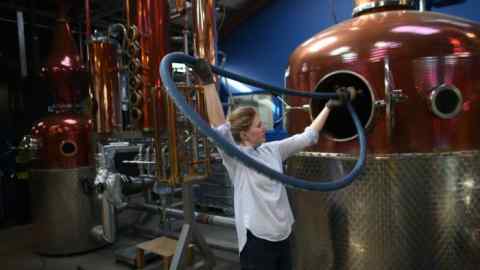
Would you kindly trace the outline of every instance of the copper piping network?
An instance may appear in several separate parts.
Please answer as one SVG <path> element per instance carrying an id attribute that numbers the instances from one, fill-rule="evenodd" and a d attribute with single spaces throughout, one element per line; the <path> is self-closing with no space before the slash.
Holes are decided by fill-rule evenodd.
<path id="1" fill-rule="evenodd" d="M 193 15 L 195 56 L 197 57 L 206 59 L 210 64 L 215 65 L 217 61 L 216 60 L 217 47 L 216 42 L 217 38 L 215 14 L 215 0 L 197 0 L 193 2 Z M 201 91 L 197 91 L 197 109 L 199 113 L 205 117 L 206 115 L 206 111 L 204 95 Z M 203 138 L 204 149 L 206 158 L 205 163 L 208 169 L 210 167 L 209 150 L 207 138 Z M 195 134 L 198 134 L 198 131 L 194 130 Z M 199 162 L 198 160 L 194 160 L 194 162 Z"/>
<path id="2" fill-rule="evenodd" d="M 86 33 L 85 41 L 86 39 L 87 43 L 91 36 L 91 17 L 90 4 L 90 0 L 85 0 L 85 35 Z"/>

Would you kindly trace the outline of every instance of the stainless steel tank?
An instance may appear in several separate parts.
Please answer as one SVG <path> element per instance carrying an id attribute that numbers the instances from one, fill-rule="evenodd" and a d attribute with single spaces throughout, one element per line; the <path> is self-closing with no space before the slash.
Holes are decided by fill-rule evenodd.
<path id="1" fill-rule="evenodd" d="M 67 255 L 89 251 L 103 246 L 106 243 L 96 241 L 90 234 L 91 229 L 95 226 L 101 223 L 100 209 L 101 209 L 99 202 L 93 195 L 87 184 L 89 179 L 93 179 L 95 175 L 95 170 L 91 167 L 83 167 L 81 168 L 37 170 L 39 169 L 32 170 L 32 212 L 34 216 L 33 229 L 33 248 L 35 252 L 44 255 Z"/>
<path id="2" fill-rule="evenodd" d="M 480 127 L 476 118 L 480 115 L 479 97 L 480 89 L 480 77 L 475 73 L 480 64 L 480 25 L 464 19 L 431 12 L 420 12 L 402 9 L 410 1 L 398 1 L 398 7 L 389 2 L 389 6 L 371 5 L 369 10 L 365 4 L 356 17 L 325 30 L 300 45 L 291 55 L 286 80 L 288 87 L 308 91 L 331 91 L 340 86 L 354 86 L 362 92 L 353 103 L 367 132 L 369 158 L 365 170 L 354 184 L 338 192 L 319 193 L 290 190 L 290 196 L 296 219 L 294 249 L 295 269 L 375 270 L 426 269 L 478 269 L 480 258 L 479 167 Z M 334 110 L 327 122 L 318 144 L 288 161 L 287 172 L 292 175 L 313 180 L 337 178 L 349 172 L 358 154 L 358 147 L 354 127 L 345 109 Z M 291 133 L 301 132 L 311 120 L 308 113 L 293 110 L 288 116 L 288 128 Z M 311 105 L 313 115 L 317 114 L 326 102 L 293 97 L 290 101 L 291 106 Z"/>

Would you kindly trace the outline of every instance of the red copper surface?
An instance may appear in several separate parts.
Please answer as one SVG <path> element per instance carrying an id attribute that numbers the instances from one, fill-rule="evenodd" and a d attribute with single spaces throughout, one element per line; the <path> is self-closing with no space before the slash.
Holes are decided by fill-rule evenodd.
<path id="1" fill-rule="evenodd" d="M 140 48 L 141 46 L 140 58 L 142 67 L 141 71 L 144 83 L 142 93 L 143 94 L 142 123 L 143 130 L 147 131 L 152 129 L 153 125 L 158 125 L 159 130 L 165 128 L 165 108 L 160 105 L 155 113 L 159 115 L 157 123 L 153 123 L 152 115 L 152 101 L 162 105 L 164 97 L 159 93 L 161 84 L 158 69 L 159 63 L 163 56 L 167 54 L 169 49 L 168 26 L 168 5 L 167 1 L 148 0 L 137 0 L 136 21 L 140 35 Z"/>
<path id="2" fill-rule="evenodd" d="M 431 12 L 401 11 L 390 11 L 360 16 L 325 30 L 300 45 L 290 57 L 289 64 L 290 73 L 287 79 L 287 87 L 311 92 L 323 77 L 334 71 L 345 70 L 356 72 L 365 78 L 371 86 L 376 100 L 385 99 L 384 72 L 384 57 L 390 58 L 390 66 L 397 89 L 402 89 L 408 100 L 395 106 L 395 117 L 396 125 L 390 138 L 387 134 L 385 108 L 376 108 L 372 126 L 368 132 L 368 151 L 374 153 L 437 152 L 478 149 L 480 145 L 480 127 L 476 118 L 480 112 L 479 100 L 480 86 L 480 76 L 476 73 L 480 66 L 480 25 L 463 19 Z M 463 109 L 460 114 L 452 119 L 441 119 L 433 115 L 428 108 L 427 97 L 432 88 L 444 83 L 455 85 L 463 94 Z M 336 142 L 322 137 L 313 150 L 327 152 L 356 153 L 358 149 L 357 140 L 346 142 Z M 311 122 L 307 113 L 292 110 L 288 116 L 288 130 L 292 133 L 300 132 Z M 290 99 L 290 104 L 294 106 L 309 104 L 309 99 L 295 97 Z"/>
<path id="3" fill-rule="evenodd" d="M 39 147 L 36 158 L 34 161 L 33 166 L 38 169 L 67 169 L 88 166 L 92 166 L 91 150 L 91 141 L 92 121 L 81 115 L 70 113 L 61 113 L 48 116 L 36 123 L 32 128 L 32 138 L 36 139 Z"/>
<path id="4" fill-rule="evenodd" d="M 101 41 L 92 41 L 89 45 L 91 79 L 93 103 L 93 116 L 95 119 L 95 131 L 98 133 L 110 133 L 116 129 L 121 127 L 121 118 L 120 101 L 118 81 L 118 72 L 116 60 L 117 58 L 114 45 L 110 43 Z"/>
<path id="5" fill-rule="evenodd" d="M 156 119 L 155 130 L 160 134 L 166 127 L 166 112 L 165 91 L 161 90 L 162 84 L 159 72 L 159 67 L 161 60 L 170 50 L 169 34 L 168 30 L 169 26 L 169 12 L 168 1 L 153 1 L 152 12 L 152 21 L 155 22 L 152 26 L 152 37 L 151 41 L 153 45 L 152 60 L 150 63 L 150 69 L 152 72 L 152 83 L 155 87 L 155 101 L 154 112 L 155 110 Z"/>
<path id="6" fill-rule="evenodd" d="M 88 87 L 88 77 L 85 65 L 81 63 L 79 54 L 72 36 L 70 28 L 65 16 L 65 8 L 62 1 L 59 1 L 59 9 L 57 23 L 54 36 L 52 48 L 49 55 L 46 67 L 43 68 L 43 72 L 46 73 L 55 102 L 55 106 L 58 110 L 62 110 L 71 108 L 81 100 L 86 94 Z"/>

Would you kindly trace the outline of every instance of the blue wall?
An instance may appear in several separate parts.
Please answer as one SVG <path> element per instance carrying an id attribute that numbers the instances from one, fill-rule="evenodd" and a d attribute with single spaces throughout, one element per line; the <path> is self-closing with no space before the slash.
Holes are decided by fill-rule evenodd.
<path id="1" fill-rule="evenodd" d="M 273 0 L 268 6 L 240 26 L 225 39 L 219 41 L 219 48 L 227 54 L 226 68 L 259 80 L 279 86 L 283 86 L 283 79 L 289 56 L 298 45 L 310 37 L 330 26 L 335 25 L 329 3 L 335 2 L 335 12 L 338 22 L 351 18 L 352 0 Z M 480 21 L 480 0 L 468 0 L 464 3 L 432 10 L 473 20 Z"/>

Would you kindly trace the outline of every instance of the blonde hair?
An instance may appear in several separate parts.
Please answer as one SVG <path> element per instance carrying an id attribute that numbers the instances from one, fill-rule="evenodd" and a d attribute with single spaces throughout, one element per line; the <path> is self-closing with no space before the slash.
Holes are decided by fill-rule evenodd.
<path id="1" fill-rule="evenodd" d="M 227 119 L 230 124 L 232 133 L 234 140 L 238 143 L 242 143 L 241 132 L 247 132 L 252 125 L 256 115 L 257 115 L 257 110 L 253 107 L 247 106 L 243 106 L 235 109 L 229 114 Z"/>

